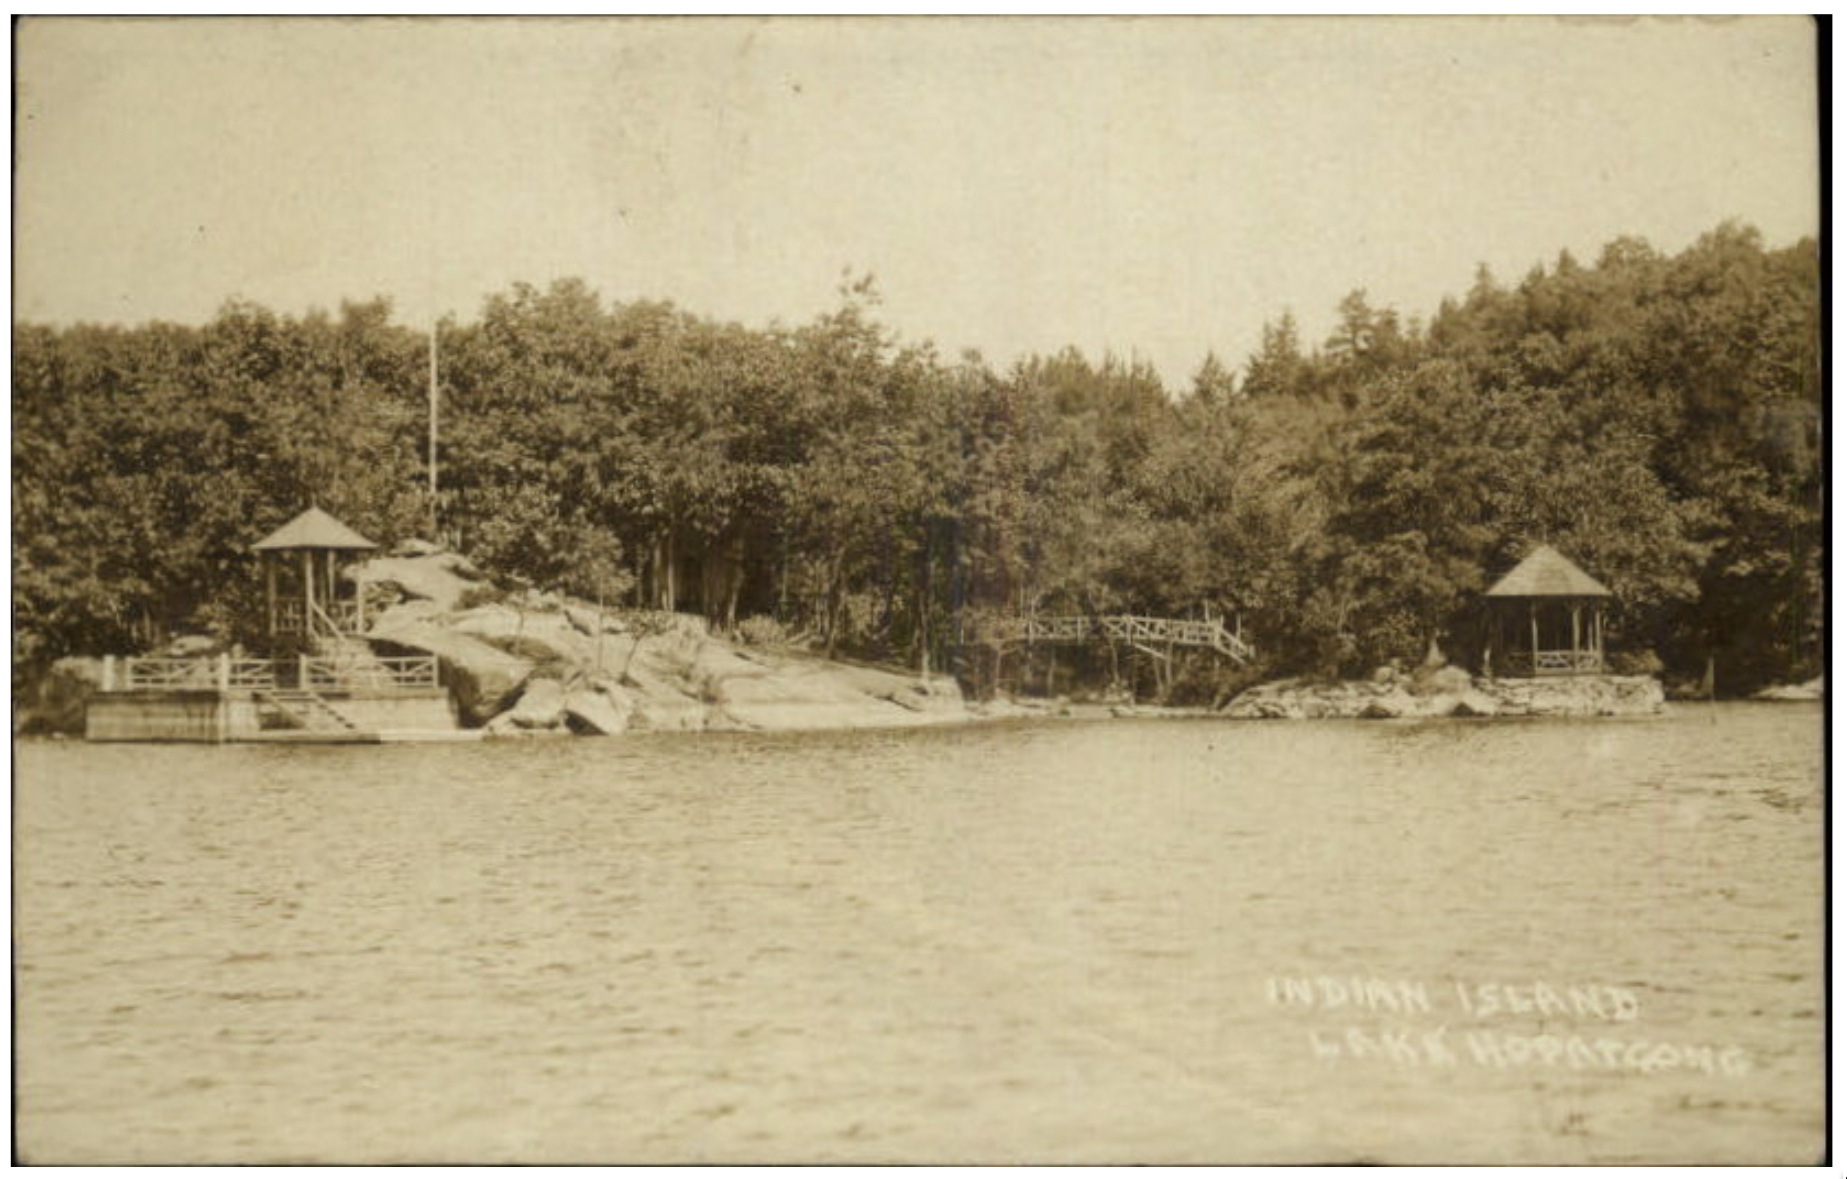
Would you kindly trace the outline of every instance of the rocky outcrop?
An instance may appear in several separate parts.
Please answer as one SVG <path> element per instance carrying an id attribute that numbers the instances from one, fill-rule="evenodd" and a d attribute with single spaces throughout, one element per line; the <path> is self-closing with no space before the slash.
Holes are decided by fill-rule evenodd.
<path id="1" fill-rule="evenodd" d="M 793 651 L 739 647 L 711 636 L 697 617 L 609 610 L 554 595 L 510 595 L 490 604 L 459 608 L 467 584 L 451 553 L 400 554 L 367 564 L 367 576 L 394 588 L 366 637 L 382 647 L 436 654 L 465 718 L 499 736 L 530 736 L 550 733 L 611 734 L 633 731 L 774 730 L 910 726 L 970 719 L 954 680 L 833 662 Z"/>
<path id="2" fill-rule="evenodd" d="M 1754 694 L 1751 699 L 1762 701 L 1795 702 L 1809 702 L 1822 700 L 1825 694 L 1824 677 L 1818 676 L 1806 683 L 1789 685 L 1779 685 L 1764 689 Z"/>
<path id="3" fill-rule="evenodd" d="M 13 721 L 16 733 L 29 734 L 36 733 L 82 734 L 85 728 L 85 715 L 90 699 L 101 690 L 103 671 L 102 659 L 80 656 L 59 658 L 15 700 Z"/>
<path id="4" fill-rule="evenodd" d="M 1408 690 L 1414 695 L 1422 697 L 1455 696 L 1471 690 L 1472 682 L 1470 675 L 1461 668 L 1446 666 L 1420 668 L 1410 679 Z"/>
<path id="5" fill-rule="evenodd" d="M 1664 698 L 1659 681 L 1647 676 L 1583 676 L 1530 679 L 1472 679 L 1460 669 L 1451 667 L 1421 671 L 1409 677 L 1384 668 L 1369 681 L 1324 683 L 1286 679 L 1256 686 L 1236 698 L 1222 711 L 1225 716 L 1256 719 L 1390 719 L 1452 717 L 1565 716 L 1614 716 L 1649 715 L 1662 711 Z"/>
<path id="6" fill-rule="evenodd" d="M 1456 696 L 1454 706 L 1448 715 L 1479 718 L 1499 715 L 1501 711 L 1501 702 L 1495 697 L 1487 692 L 1478 690 L 1472 686 Z"/>
<path id="7" fill-rule="evenodd" d="M 536 678 L 529 681 L 509 714 L 514 724 L 523 729 L 549 729 L 561 727 L 565 719 L 566 697 L 563 686 L 557 680 Z"/>
<path id="8" fill-rule="evenodd" d="M 534 671 L 533 663 L 449 626 L 441 615 L 392 610 L 378 620 L 365 637 L 372 642 L 437 656 L 442 676 L 464 717 L 477 725 L 486 722 L 512 704 Z"/>
<path id="9" fill-rule="evenodd" d="M 439 551 L 418 553 L 413 547 L 399 546 L 398 555 L 371 558 L 342 574 L 347 580 L 394 592 L 402 597 L 431 601 L 441 610 L 455 609 L 464 593 L 480 584 L 480 575 L 466 559 L 457 554 Z M 425 542 L 413 542 L 419 547 Z"/>
<path id="10" fill-rule="evenodd" d="M 618 735 L 628 730 L 635 703 L 620 687 L 607 681 L 597 680 L 582 684 L 569 690 L 565 699 L 565 723 L 574 732 L 589 735 Z"/>
<path id="11" fill-rule="evenodd" d="M 217 654 L 225 648 L 224 642 L 212 636 L 204 635 L 185 635 L 172 639 L 158 654 L 163 657 L 181 659 L 193 659 Z"/>

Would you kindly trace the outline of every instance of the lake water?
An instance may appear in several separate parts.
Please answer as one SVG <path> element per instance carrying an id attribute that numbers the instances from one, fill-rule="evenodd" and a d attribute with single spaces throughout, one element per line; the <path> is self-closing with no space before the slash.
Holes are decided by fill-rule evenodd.
<path id="1" fill-rule="evenodd" d="M 675 736 L 415 748 L 103 746 L 26 741 L 15 748 L 16 1140 L 28 1161 L 394 1161 L 1472 1162 L 1815 1161 L 1823 1148 L 1823 719 L 1820 707 L 1729 705 L 1640 720 L 1487 722 L 1042 721 L 885 733 Z"/>

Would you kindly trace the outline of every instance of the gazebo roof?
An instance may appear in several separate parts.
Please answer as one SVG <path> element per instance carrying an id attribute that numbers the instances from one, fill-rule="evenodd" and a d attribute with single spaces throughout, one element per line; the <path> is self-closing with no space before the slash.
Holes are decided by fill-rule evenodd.
<path id="1" fill-rule="evenodd" d="M 318 507 L 311 507 L 253 545 L 254 551 L 282 551 L 312 549 L 325 550 L 373 550 L 378 546 Z"/>
<path id="2" fill-rule="evenodd" d="M 1541 544 L 1486 592 L 1488 597 L 1610 597 L 1612 592 L 1549 545 Z"/>

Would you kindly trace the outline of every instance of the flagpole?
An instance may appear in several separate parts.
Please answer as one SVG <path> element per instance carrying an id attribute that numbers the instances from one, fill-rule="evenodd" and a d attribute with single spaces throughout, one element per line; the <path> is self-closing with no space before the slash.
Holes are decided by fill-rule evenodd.
<path id="1" fill-rule="evenodd" d="M 428 430 L 430 541 L 439 544 L 438 497 L 438 380 L 437 336 L 440 319 L 433 319 L 429 341 L 429 417 Z"/>

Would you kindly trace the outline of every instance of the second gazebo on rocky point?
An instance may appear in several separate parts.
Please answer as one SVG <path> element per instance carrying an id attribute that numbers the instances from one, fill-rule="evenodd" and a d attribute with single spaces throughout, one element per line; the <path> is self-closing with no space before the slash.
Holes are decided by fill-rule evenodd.
<path id="1" fill-rule="evenodd" d="M 1604 672 L 1604 604 L 1613 596 L 1610 590 L 1552 547 L 1542 543 L 1487 591 L 1489 647 L 1488 674 L 1520 676 L 1592 675 Z"/>

